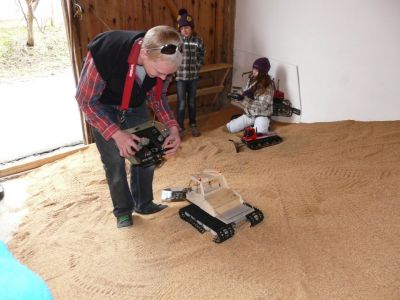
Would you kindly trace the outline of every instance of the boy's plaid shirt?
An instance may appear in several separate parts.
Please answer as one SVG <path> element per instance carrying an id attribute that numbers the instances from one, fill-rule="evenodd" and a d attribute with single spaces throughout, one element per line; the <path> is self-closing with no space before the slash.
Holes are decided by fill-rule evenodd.
<path id="1" fill-rule="evenodd" d="M 203 41 L 198 35 L 193 34 L 189 37 L 182 37 L 183 41 L 183 59 L 181 64 L 177 71 L 176 80 L 193 80 L 198 79 L 199 75 L 199 70 L 204 61 L 205 50 L 204 46 Z"/>

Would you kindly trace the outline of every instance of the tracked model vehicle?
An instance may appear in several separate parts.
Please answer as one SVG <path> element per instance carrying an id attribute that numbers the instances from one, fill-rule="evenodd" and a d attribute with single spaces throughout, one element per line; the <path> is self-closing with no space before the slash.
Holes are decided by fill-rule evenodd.
<path id="1" fill-rule="evenodd" d="M 231 139 L 229 141 L 233 142 L 237 153 L 239 152 L 240 148 L 244 145 L 253 150 L 256 150 L 278 144 L 282 142 L 282 138 L 274 132 L 269 132 L 265 134 L 261 134 L 257 133 L 255 127 L 246 127 L 243 136 L 240 140 L 240 142 L 237 142 Z"/>
<path id="2" fill-rule="evenodd" d="M 255 128 L 253 127 L 248 127 L 246 128 L 245 128 L 243 137 L 241 139 L 242 142 L 252 150 L 256 150 L 261 148 L 270 146 L 281 143 L 283 139 L 274 132 L 269 132 L 265 134 L 259 134 L 257 133 Z"/>
<path id="3" fill-rule="evenodd" d="M 274 84 L 274 88 L 273 105 L 273 116 L 277 116 L 290 117 L 294 114 L 299 115 L 301 114 L 301 110 L 297 108 L 292 107 L 292 104 L 290 100 L 285 98 L 285 95 L 283 91 L 279 90 L 279 78 L 277 86 L 275 86 L 275 82 L 273 80 Z"/>
<path id="4" fill-rule="evenodd" d="M 254 226 L 261 222 L 264 218 L 263 213 L 258 209 L 244 202 L 241 195 L 229 188 L 224 176 L 220 172 L 213 170 L 206 170 L 201 173 L 192 175 L 186 195 L 186 199 L 191 202 L 191 204 L 179 210 L 179 214 L 182 219 L 189 223 L 200 232 L 210 231 L 214 237 L 214 242 L 220 243 L 232 237 L 235 232 L 235 228 L 246 221 L 250 222 L 250 226 Z"/>

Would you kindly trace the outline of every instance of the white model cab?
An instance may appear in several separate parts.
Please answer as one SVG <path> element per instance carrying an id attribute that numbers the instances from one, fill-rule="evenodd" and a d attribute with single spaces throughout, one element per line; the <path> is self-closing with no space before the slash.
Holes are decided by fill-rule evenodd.
<path id="1" fill-rule="evenodd" d="M 246 216 L 254 211 L 255 209 L 245 204 L 240 194 L 230 189 L 223 174 L 215 170 L 205 170 L 201 173 L 193 174 L 190 181 L 188 191 L 186 195 L 187 200 L 199 207 L 210 215 L 217 218 L 227 224 L 246 219 Z"/>

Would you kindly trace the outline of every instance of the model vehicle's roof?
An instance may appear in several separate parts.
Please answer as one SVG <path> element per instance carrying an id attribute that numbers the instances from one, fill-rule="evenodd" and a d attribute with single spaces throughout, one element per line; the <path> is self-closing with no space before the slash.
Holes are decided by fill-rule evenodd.
<path id="1" fill-rule="evenodd" d="M 206 170 L 202 172 L 194 174 L 191 175 L 191 179 L 198 182 L 205 182 L 210 181 L 214 179 L 223 177 L 222 173 L 219 172 L 215 170 Z"/>

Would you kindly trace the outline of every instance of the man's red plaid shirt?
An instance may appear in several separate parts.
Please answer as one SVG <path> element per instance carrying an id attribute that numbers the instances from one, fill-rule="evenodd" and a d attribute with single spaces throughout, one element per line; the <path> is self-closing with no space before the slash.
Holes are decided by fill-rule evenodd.
<path id="1" fill-rule="evenodd" d="M 106 140 L 109 140 L 115 132 L 119 130 L 118 125 L 111 121 L 103 109 L 103 105 L 98 101 L 101 96 L 104 89 L 105 89 L 106 83 L 101 77 L 97 70 L 89 51 L 88 53 L 81 74 L 76 94 L 76 98 L 81 109 L 85 116 L 86 121 L 100 132 Z M 154 112 L 158 120 L 163 123 L 169 128 L 174 126 L 179 127 L 168 104 L 166 94 L 169 85 L 172 80 L 172 76 L 168 76 L 166 80 L 163 83 L 162 95 L 160 102 L 156 98 L 156 91 L 155 86 L 148 94 L 148 103 L 150 107 Z M 137 75 L 135 79 L 141 85 L 140 79 L 139 80 Z"/>

